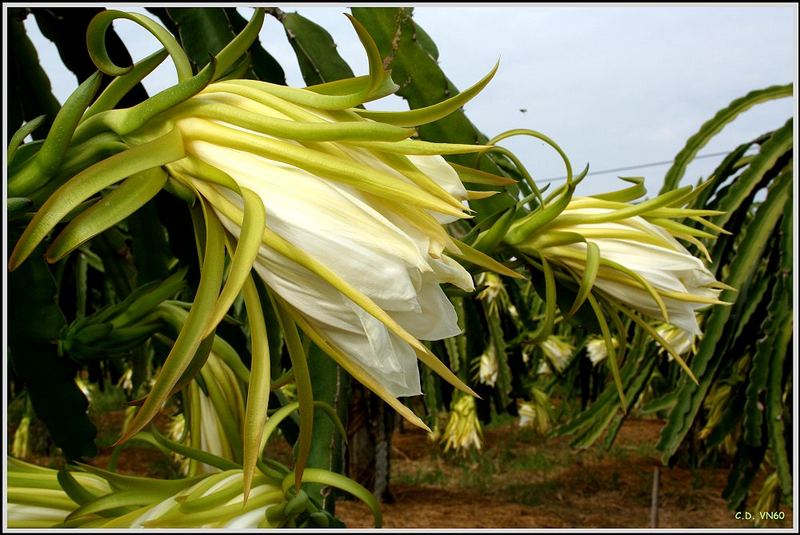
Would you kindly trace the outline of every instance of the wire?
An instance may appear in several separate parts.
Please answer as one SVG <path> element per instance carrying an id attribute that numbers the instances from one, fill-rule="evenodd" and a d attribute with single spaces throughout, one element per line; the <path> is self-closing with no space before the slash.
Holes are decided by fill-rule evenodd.
<path id="1" fill-rule="evenodd" d="M 675 160 L 666 160 L 662 161 L 642 164 L 603 170 L 595 171 L 587 173 L 587 176 L 637 169 L 642 168 L 655 167 L 670 164 Z M 701 159 L 722 156 L 730 154 L 731 150 L 724 152 L 710 153 L 708 154 L 695 156 L 694 159 Z M 537 180 L 537 182 L 552 182 L 566 179 L 566 176 L 561 176 L 557 177 L 553 177 L 545 179 Z"/>

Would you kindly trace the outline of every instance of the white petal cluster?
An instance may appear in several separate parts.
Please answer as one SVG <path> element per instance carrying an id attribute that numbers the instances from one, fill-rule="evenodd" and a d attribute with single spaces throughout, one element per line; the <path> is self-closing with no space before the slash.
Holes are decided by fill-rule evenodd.
<path id="1" fill-rule="evenodd" d="M 543 435 L 547 434 L 552 428 L 552 418 L 550 406 L 550 400 L 545 392 L 536 388 L 531 388 L 532 400 L 518 400 L 518 426 L 522 428 L 527 427 L 533 427 L 538 434 Z"/>
<path id="2" fill-rule="evenodd" d="M 478 376 L 479 382 L 489 386 L 494 386 L 497 380 L 499 369 L 499 367 L 493 343 L 480 357 L 479 361 Z"/>
<path id="3" fill-rule="evenodd" d="M 586 344 L 587 354 L 593 365 L 596 366 L 607 358 L 608 354 L 606 345 L 604 339 L 601 337 L 592 337 Z M 618 341 L 616 337 L 612 337 L 611 341 L 614 348 L 618 348 Z"/>
<path id="4" fill-rule="evenodd" d="M 713 287 L 717 281 L 708 269 L 666 230 L 639 216 L 635 216 L 598 223 L 574 223 L 582 217 L 607 216 L 614 213 L 613 209 L 590 206 L 591 200 L 576 197 L 555 219 L 547 231 L 581 234 L 586 240 L 564 245 L 545 246 L 537 250 L 549 260 L 559 263 L 581 276 L 586 268 L 587 242 L 598 245 L 601 258 L 615 263 L 633 272 L 650 284 L 664 302 L 669 317 L 665 319 L 655 299 L 640 282 L 618 269 L 607 265 L 600 266 L 594 286 L 615 299 L 645 314 L 673 324 L 693 335 L 700 334 L 695 312 L 705 307 L 719 296 L 720 289 Z M 559 224 L 568 217 L 568 224 Z"/>
<path id="5" fill-rule="evenodd" d="M 482 428 L 476 412 L 475 399 L 471 396 L 461 395 L 453 405 L 449 419 L 440 439 L 445 445 L 445 452 L 452 450 L 464 454 L 473 449 L 480 451 L 482 444 Z"/>
<path id="6" fill-rule="evenodd" d="M 531 402 L 526 401 L 524 402 L 520 402 L 518 406 L 518 411 L 519 415 L 518 422 L 519 427 L 524 427 L 531 426 L 535 423 L 536 414 L 535 409 Z"/>
<path id="7" fill-rule="evenodd" d="M 550 335 L 542 342 L 538 344 L 544 355 L 553 367 L 560 373 L 567 367 L 574 352 L 574 346 L 568 342 L 562 337 L 554 335 Z"/>
<path id="8" fill-rule="evenodd" d="M 256 192 L 263 200 L 268 228 L 307 253 L 372 300 L 413 336 L 421 340 L 437 340 L 460 334 L 456 313 L 440 286 L 448 281 L 467 291 L 475 289 L 472 278 L 464 268 L 443 253 L 445 245 L 421 230 L 416 222 L 404 217 L 387 202 L 329 177 L 253 153 L 206 141 L 187 139 L 187 151 L 197 158 L 227 173 L 242 187 Z M 255 266 L 256 271 L 272 290 L 303 315 L 328 341 L 362 366 L 395 396 L 409 396 L 421 393 L 416 354 L 413 348 L 388 329 L 385 325 L 308 269 L 262 244 Z M 466 201 L 467 193 L 457 174 L 441 156 L 413 156 L 406 156 L 414 166 L 456 199 Z M 409 183 L 408 179 L 365 148 L 330 143 L 338 154 Z M 263 104 L 248 102 L 240 107 L 254 108 L 277 119 L 290 120 L 286 115 Z M 241 229 L 222 214 L 218 213 L 227 230 L 238 237 Z M 242 200 L 229 189 L 218 187 L 218 192 L 241 207 Z M 445 223 L 453 221 L 455 216 L 428 211 L 434 222 Z M 324 112 L 307 109 L 322 121 L 331 120 Z M 270 139 L 266 134 L 250 131 L 250 135 Z"/>

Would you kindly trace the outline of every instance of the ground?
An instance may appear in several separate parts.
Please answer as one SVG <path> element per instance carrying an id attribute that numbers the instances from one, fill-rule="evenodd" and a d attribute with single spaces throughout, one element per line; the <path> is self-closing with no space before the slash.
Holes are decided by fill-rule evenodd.
<path id="1" fill-rule="evenodd" d="M 727 468 L 706 466 L 697 469 L 662 467 L 655 446 L 663 421 L 631 419 L 622 427 L 618 439 L 608 452 L 597 446 L 584 450 L 570 449 L 568 437 L 541 438 L 530 429 L 519 429 L 513 421 L 490 426 L 485 431 L 483 454 L 464 457 L 445 455 L 418 429 L 401 429 L 393 435 L 390 490 L 395 501 L 382 504 L 383 527 L 393 528 L 651 528 L 651 500 L 654 470 L 660 468 L 658 528 L 751 528 L 752 522 L 737 520 L 720 495 L 727 481 Z M 171 460 L 147 448 L 130 447 L 120 457 L 118 470 L 124 473 L 172 478 L 179 477 Z M 93 415 L 99 430 L 100 453 L 91 463 L 106 468 L 111 454 L 110 445 L 116 440 L 124 418 L 123 411 L 116 410 Z M 368 528 L 373 526 L 373 516 L 361 501 L 337 500 L 335 514 L 350 528 Z M 270 443 L 267 452 L 282 463 L 290 463 L 291 450 L 282 439 Z M 31 462 L 55 468 L 59 463 L 44 453 L 27 458 Z M 768 527 L 792 527 L 792 510 L 784 509 L 785 521 L 770 523 Z M 161 416 L 156 422 L 165 430 L 168 418 Z M 9 441 L 15 429 L 9 428 Z"/>
<path id="2" fill-rule="evenodd" d="M 720 496 L 727 480 L 727 468 L 662 468 L 655 447 L 662 422 L 654 420 L 630 420 L 622 429 L 616 444 L 607 453 L 599 447 L 581 451 L 570 449 L 567 437 L 540 439 L 531 431 L 518 429 L 513 423 L 486 430 L 484 456 L 461 460 L 439 454 L 421 430 L 405 430 L 394 435 L 391 491 L 396 501 L 382 505 L 383 527 L 392 528 L 650 528 L 653 478 L 655 467 L 660 469 L 658 528 L 750 528 L 752 523 L 737 519 Z M 362 502 L 338 501 L 335 513 L 351 528 L 372 527 L 372 516 Z M 770 527 L 792 527 L 791 511 L 787 509 L 784 523 L 772 523 Z"/>

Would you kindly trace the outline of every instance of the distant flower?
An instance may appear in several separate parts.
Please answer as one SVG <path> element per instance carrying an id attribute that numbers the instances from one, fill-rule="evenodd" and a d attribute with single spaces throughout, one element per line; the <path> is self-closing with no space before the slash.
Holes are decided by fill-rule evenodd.
<path id="1" fill-rule="evenodd" d="M 518 404 L 519 419 L 517 424 L 521 427 L 525 427 L 531 425 L 535 422 L 536 414 L 534 406 L 529 402 L 523 401 Z"/>
<path id="2" fill-rule="evenodd" d="M 453 404 L 448 422 L 439 440 L 445 444 L 445 452 L 452 450 L 466 454 L 471 449 L 480 450 L 482 446 L 482 428 L 477 416 L 474 397 L 461 394 Z"/>
<path id="3" fill-rule="evenodd" d="M 533 427 L 539 435 L 546 435 L 552 428 L 552 416 L 550 408 L 550 400 L 546 393 L 536 388 L 531 389 L 533 399 L 529 401 L 518 400 L 518 410 L 519 416 L 518 423 L 519 427 Z"/>
<path id="4" fill-rule="evenodd" d="M 500 276 L 494 273 L 485 271 L 480 273 L 476 279 L 478 287 L 482 287 L 481 291 L 478 293 L 477 298 L 485 302 L 488 306 L 489 312 L 498 312 L 501 310 L 507 311 L 510 316 L 515 322 L 519 321 L 519 313 L 510 299 L 504 283 Z"/>
<path id="5" fill-rule="evenodd" d="M 28 457 L 31 453 L 30 442 L 30 431 L 31 415 L 26 412 L 22 417 L 15 432 L 11 450 L 11 454 L 18 459 L 23 459 Z"/>
<path id="6" fill-rule="evenodd" d="M 587 342 L 586 347 L 588 356 L 594 366 L 595 366 L 604 361 L 608 357 L 607 348 L 604 339 L 600 337 L 593 337 Z M 618 347 L 618 342 L 616 337 L 612 337 L 612 343 L 615 348 Z"/>
<path id="7" fill-rule="evenodd" d="M 562 336 L 550 335 L 544 341 L 539 344 L 539 346 L 547 360 L 559 373 L 566 369 L 574 352 L 574 346 L 565 340 Z"/>
<path id="8" fill-rule="evenodd" d="M 490 386 L 494 386 L 496 383 L 498 375 L 498 363 L 494 344 L 490 344 L 485 352 L 479 357 L 477 379 L 483 384 Z"/>

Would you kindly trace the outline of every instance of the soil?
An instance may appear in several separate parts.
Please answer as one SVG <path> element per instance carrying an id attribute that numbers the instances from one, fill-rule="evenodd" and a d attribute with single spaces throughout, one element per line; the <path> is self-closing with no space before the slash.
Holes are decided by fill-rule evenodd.
<path id="1" fill-rule="evenodd" d="M 728 468 L 705 466 L 701 468 L 663 467 L 655 447 L 663 421 L 631 419 L 624 424 L 614 445 L 607 451 L 600 446 L 579 450 L 569 447 L 569 437 L 541 438 L 530 429 L 520 429 L 513 423 L 492 426 L 485 430 L 483 452 L 464 456 L 445 454 L 419 429 L 400 429 L 393 435 L 390 492 L 393 499 L 382 504 L 383 528 L 451 528 L 456 529 L 509 528 L 651 528 L 651 501 L 654 471 L 660 470 L 657 528 L 752 528 L 752 521 L 738 520 L 720 495 L 727 482 Z M 123 473 L 165 478 L 179 477 L 174 462 L 150 448 L 131 445 L 120 457 L 117 469 Z M 106 468 L 124 418 L 123 410 L 94 414 L 98 430 L 99 455 L 90 462 L 96 466 Z M 373 515 L 362 502 L 342 498 L 336 501 L 335 514 L 350 528 L 373 528 Z M 266 453 L 280 462 L 291 463 L 291 450 L 283 440 L 270 442 Z M 59 463 L 43 451 L 26 459 L 40 465 L 56 467 Z M 792 511 L 784 508 L 785 520 L 770 522 L 767 527 L 792 528 Z M 155 421 L 162 432 L 166 431 L 168 418 L 162 415 Z M 759 480 L 752 488 L 761 489 Z"/>
<path id="2" fill-rule="evenodd" d="M 728 472 L 726 467 L 693 469 L 662 467 L 655 446 L 663 422 L 652 420 L 630 420 L 623 427 L 615 445 L 607 452 L 598 446 L 585 450 L 570 449 L 568 437 L 544 439 L 511 424 L 485 431 L 484 455 L 465 458 L 441 455 L 422 430 L 403 430 L 393 436 L 392 482 L 390 488 L 394 501 L 382 504 L 383 528 L 651 528 L 651 501 L 654 471 L 660 470 L 657 528 L 751 528 L 752 522 L 737 520 L 720 495 L 727 482 Z M 367 528 L 374 526 L 371 512 L 359 501 L 341 500 L 336 503 L 336 515 L 350 528 Z M 769 523 L 768 527 L 792 527 L 792 510 L 784 510 L 785 521 Z"/>

